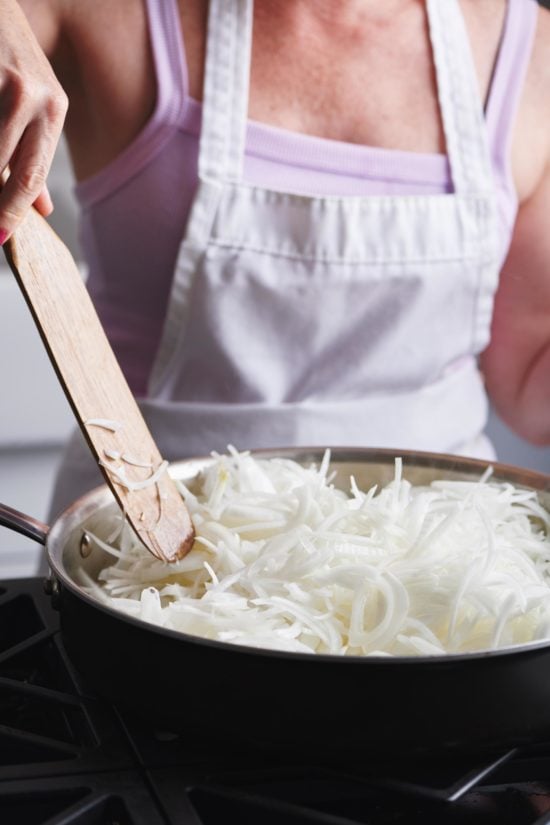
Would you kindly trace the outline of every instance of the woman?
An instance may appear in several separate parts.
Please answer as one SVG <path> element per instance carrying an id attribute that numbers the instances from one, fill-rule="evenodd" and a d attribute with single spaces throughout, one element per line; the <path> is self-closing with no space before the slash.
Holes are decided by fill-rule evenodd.
<path id="1" fill-rule="evenodd" d="M 491 446 L 483 434 L 489 393 L 501 416 L 520 434 L 539 443 L 550 443 L 550 242 L 545 220 L 550 206 L 550 80 L 548 55 L 550 20 L 531 0 L 392 0 L 256 0 L 211 0 L 209 15 L 204 0 L 97 0 L 92 17 L 87 2 L 23 0 L 24 7 L 68 95 L 67 134 L 83 209 L 82 238 L 90 267 L 89 287 L 110 339 L 163 452 L 169 459 L 221 449 L 300 444 L 358 445 L 424 449 L 492 457 Z M 55 496 L 54 511 L 92 484 L 85 451 L 75 440 L 67 455 Z"/>

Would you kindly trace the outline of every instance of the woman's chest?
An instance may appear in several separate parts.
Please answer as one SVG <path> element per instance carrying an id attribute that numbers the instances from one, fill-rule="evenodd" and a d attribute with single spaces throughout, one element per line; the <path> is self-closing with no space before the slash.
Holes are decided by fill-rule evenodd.
<path id="1" fill-rule="evenodd" d="M 258 0 L 255 5 L 248 117 L 264 124 L 332 140 L 423 153 L 442 153 L 446 151 L 441 120 L 434 66 L 424 3 L 411 0 L 390 13 L 377 12 L 373 4 L 367 4 L 370 16 L 321 18 L 313 13 L 317 3 Z M 104 25 L 73 27 L 73 34 L 78 41 L 80 68 L 75 82 L 80 86 L 81 95 L 73 94 L 67 128 L 78 179 L 93 175 L 121 152 L 144 127 L 153 112 L 158 93 L 145 4 L 136 0 L 122 0 L 124 14 L 113 15 L 107 0 L 98 0 L 98 17 L 104 5 Z M 181 38 L 190 97 L 202 100 L 208 4 L 205 0 L 175 0 L 179 13 Z M 486 44 L 481 47 L 479 21 L 466 15 L 481 95 L 486 97 L 502 24 L 498 19 L 486 34 Z M 109 68 L 98 74 L 97 65 Z"/>

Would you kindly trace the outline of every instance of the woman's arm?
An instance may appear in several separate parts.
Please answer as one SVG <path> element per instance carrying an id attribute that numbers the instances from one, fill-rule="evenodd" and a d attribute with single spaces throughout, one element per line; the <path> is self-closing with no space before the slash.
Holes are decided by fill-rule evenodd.
<path id="1" fill-rule="evenodd" d="M 48 215 L 53 208 L 45 185 L 46 179 L 61 131 L 67 108 L 67 99 L 24 14 L 16 0 L 0 0 L 0 171 L 9 165 L 11 174 L 0 195 L 0 244 L 9 237 L 27 210 L 33 203 L 42 214 Z M 42 15 L 43 25 L 47 22 L 46 15 Z M 50 25 L 50 36 L 54 31 Z M 46 2 L 43 7 L 52 6 Z"/>
<path id="2" fill-rule="evenodd" d="M 481 360 L 486 379 L 487 388 L 496 410 L 507 424 L 529 441 L 541 444 L 550 444 L 550 160 L 544 175 L 533 194 L 520 207 L 510 251 L 504 266 L 496 299 L 491 341 Z"/>
<path id="3" fill-rule="evenodd" d="M 550 60 L 550 13 L 541 8 L 532 56 L 516 124 L 512 152 L 512 166 L 520 203 L 510 249 L 502 271 L 495 304 L 491 341 L 481 360 L 488 390 L 495 408 L 506 423 L 527 440 L 540 444 L 550 444 Z"/>
<path id="4" fill-rule="evenodd" d="M 49 60 L 70 101 L 70 107 L 65 123 L 65 132 L 76 179 L 81 180 L 98 172 L 130 144 L 151 116 L 156 100 L 156 83 L 144 0 L 55 0 L 19 0 L 32 29 Z"/>

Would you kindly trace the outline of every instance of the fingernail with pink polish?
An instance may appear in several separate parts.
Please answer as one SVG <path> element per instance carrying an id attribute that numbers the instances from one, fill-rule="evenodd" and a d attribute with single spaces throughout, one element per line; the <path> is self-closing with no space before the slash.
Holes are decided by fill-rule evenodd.
<path id="1" fill-rule="evenodd" d="M 8 237 L 8 233 L 5 229 L 0 229 L 0 246 L 4 244 Z"/>

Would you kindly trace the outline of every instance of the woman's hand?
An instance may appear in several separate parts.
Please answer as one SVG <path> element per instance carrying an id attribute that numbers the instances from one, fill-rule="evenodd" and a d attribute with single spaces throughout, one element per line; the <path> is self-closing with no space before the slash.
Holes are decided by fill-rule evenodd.
<path id="1" fill-rule="evenodd" d="M 0 195 L 0 244 L 4 243 L 32 204 L 44 215 L 50 214 L 53 207 L 46 185 L 46 180 L 67 110 L 67 98 L 16 0 L 0 0 L 0 171 L 9 166 L 10 175 Z"/>

